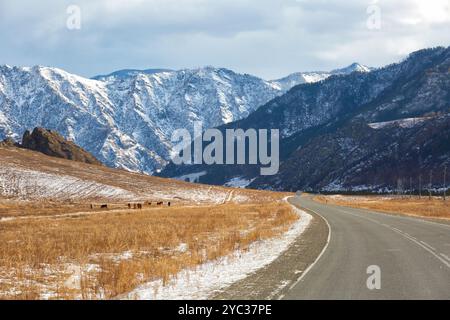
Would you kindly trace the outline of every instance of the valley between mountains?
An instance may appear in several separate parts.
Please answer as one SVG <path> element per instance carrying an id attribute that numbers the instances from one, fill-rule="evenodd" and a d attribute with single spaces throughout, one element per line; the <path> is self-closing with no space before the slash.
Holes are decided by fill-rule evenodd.
<path id="1" fill-rule="evenodd" d="M 0 66 L 0 140 L 7 138 L 19 141 L 26 130 L 33 130 L 36 126 L 54 130 L 85 149 L 104 163 L 109 166 L 150 174 L 159 171 L 169 163 L 173 146 L 171 140 L 171 134 L 176 129 L 186 129 L 193 133 L 194 122 L 202 122 L 204 128 L 211 128 L 246 117 L 262 105 L 299 84 L 320 81 L 332 75 L 347 74 L 356 71 L 367 72 L 371 69 L 356 63 L 348 67 L 327 72 L 303 72 L 295 73 L 281 79 L 268 81 L 248 74 L 242 74 L 223 68 L 207 67 L 174 71 L 162 69 L 138 70 L 124 70 L 88 79 L 72 74 L 60 69 L 40 66 L 26 67 Z"/>
<path id="2" fill-rule="evenodd" d="M 450 258 L 448 187 L 450 159 L 450 47 L 437 47 L 416 51 L 401 61 L 376 69 L 355 63 L 346 68 L 323 72 L 299 72 L 277 80 L 266 80 L 222 68 L 123 70 L 87 79 L 56 68 L 0 66 L 0 299 L 405 299 L 449 299 Z M 280 133 L 280 165 L 277 174 L 262 177 L 259 165 L 175 164 L 171 161 L 174 152 L 170 134 L 181 127 L 193 133 L 194 122 L 223 133 L 228 129 L 278 129 Z M 380 265 L 385 281 L 379 292 L 367 288 L 367 267 Z"/>

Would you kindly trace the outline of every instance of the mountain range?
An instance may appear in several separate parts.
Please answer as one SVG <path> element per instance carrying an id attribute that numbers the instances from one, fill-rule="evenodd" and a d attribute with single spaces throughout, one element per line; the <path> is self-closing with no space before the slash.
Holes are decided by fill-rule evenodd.
<path id="1" fill-rule="evenodd" d="M 450 48 L 437 47 L 414 52 L 401 62 L 368 72 L 332 76 L 323 81 L 295 86 L 285 94 L 270 101 L 245 118 L 219 127 L 223 131 L 229 128 L 280 129 L 280 140 L 281 163 L 279 172 L 272 176 L 260 176 L 258 165 L 168 165 L 160 174 L 165 177 L 194 178 L 197 182 L 264 189 L 287 190 L 304 190 L 337 192 L 372 191 L 384 192 L 407 188 L 418 190 L 427 184 L 435 189 L 443 188 L 445 167 L 450 165 Z"/>
<path id="2" fill-rule="evenodd" d="M 346 68 L 327 72 L 315 72 L 295 73 L 281 79 L 269 81 L 247 74 L 241 74 L 222 68 L 207 67 L 174 71 L 165 69 L 131 70 L 120 70 L 107 75 L 100 75 L 89 79 L 72 74 L 60 69 L 40 66 L 22 67 L 0 66 L 0 139 L 11 138 L 19 142 L 25 130 L 31 130 L 35 127 L 42 127 L 57 131 L 64 137 L 82 147 L 108 166 L 152 174 L 162 169 L 169 162 L 173 145 L 170 140 L 173 129 L 185 128 L 192 132 L 194 121 L 201 121 L 204 128 L 215 127 L 247 117 L 258 108 L 274 98 L 284 94 L 295 85 L 320 81 L 336 74 L 347 74 L 354 71 L 367 72 L 370 68 L 355 63 Z"/>
<path id="3" fill-rule="evenodd" d="M 280 190 L 304 190 L 330 192 L 378 191 L 385 192 L 401 189 L 421 189 L 427 183 L 434 189 L 442 188 L 445 170 L 450 164 L 450 48 L 437 47 L 414 52 L 402 61 L 377 69 L 371 68 L 355 63 L 345 68 L 324 72 L 306 72 L 294 73 L 277 80 L 266 80 L 247 74 L 240 74 L 224 68 L 207 67 L 181 70 L 157 69 L 138 70 L 125 69 L 87 79 L 56 68 L 38 66 L 32 67 L 0 66 L 0 139 L 10 138 L 7 143 L 20 142 L 25 131 L 37 127 L 44 127 L 60 133 L 65 138 L 81 147 L 108 166 L 162 176 L 210 184 Z M 204 129 L 215 127 L 223 131 L 229 128 L 239 129 L 280 129 L 280 170 L 274 176 L 261 176 L 259 165 L 175 165 L 169 161 L 174 150 L 170 138 L 175 129 L 184 128 L 193 133 L 193 123 L 201 120 Z"/>

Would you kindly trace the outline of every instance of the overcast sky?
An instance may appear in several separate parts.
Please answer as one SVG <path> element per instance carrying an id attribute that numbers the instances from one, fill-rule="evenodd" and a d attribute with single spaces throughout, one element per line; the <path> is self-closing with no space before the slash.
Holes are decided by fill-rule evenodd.
<path id="1" fill-rule="evenodd" d="M 267 79 L 277 78 L 296 71 L 327 70 L 347 65 L 355 61 L 371 66 L 380 66 L 400 60 L 409 52 L 426 47 L 450 45 L 450 0 L 350 0 L 334 1 L 312 0 L 77 0 L 66 1 L 56 0 L 0 0 L 0 64 L 27 66 L 38 64 L 57 67 L 88 77 L 126 68 L 162 68 L 179 69 L 210 65 L 229 68 L 239 72 L 254 74 Z M 68 5 L 78 5 L 81 13 L 81 29 L 68 29 L 67 22 L 73 27 L 77 15 L 67 13 Z M 379 26 L 376 19 L 379 11 L 381 19 Z"/>

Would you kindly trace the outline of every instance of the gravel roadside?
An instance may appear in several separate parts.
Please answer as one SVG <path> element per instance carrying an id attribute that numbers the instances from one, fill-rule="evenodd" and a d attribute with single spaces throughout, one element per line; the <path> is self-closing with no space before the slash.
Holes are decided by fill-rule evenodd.
<path id="1" fill-rule="evenodd" d="M 246 278 L 231 285 L 221 292 L 213 294 L 209 299 L 220 300 L 265 300 L 276 299 L 286 291 L 303 273 L 316 259 L 326 244 L 328 236 L 328 227 L 324 219 L 313 212 L 304 208 L 299 208 L 314 216 L 308 227 L 291 245 L 288 249 L 284 252 L 274 261 L 270 264 L 260 269 Z M 291 204 L 296 206 L 295 197 L 288 200 Z"/>

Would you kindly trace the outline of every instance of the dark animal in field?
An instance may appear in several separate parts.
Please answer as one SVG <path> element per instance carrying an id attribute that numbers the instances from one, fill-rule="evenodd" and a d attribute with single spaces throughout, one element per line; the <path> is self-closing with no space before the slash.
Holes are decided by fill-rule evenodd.
<path id="1" fill-rule="evenodd" d="M 152 202 L 148 201 L 147 202 L 146 200 L 145 205 L 151 206 L 152 204 Z"/>
<path id="2" fill-rule="evenodd" d="M 163 204 L 162 200 L 161 202 L 157 202 L 158 207 L 159 206 L 162 206 Z"/>
<path id="3" fill-rule="evenodd" d="M 133 209 L 137 209 L 137 204 L 133 204 Z"/>
<path id="4" fill-rule="evenodd" d="M 102 204 L 101 207 L 101 209 L 107 209 L 108 207 L 108 205 L 106 204 Z"/>
<path id="5" fill-rule="evenodd" d="M 171 206 L 171 202 L 168 202 L 168 206 L 170 207 Z"/>
<path id="6" fill-rule="evenodd" d="M 94 208 L 93 204 L 90 204 L 90 209 L 93 209 Z"/>
<path id="7" fill-rule="evenodd" d="M 128 208 L 131 209 L 131 205 L 132 204 L 128 203 Z"/>
<path id="8" fill-rule="evenodd" d="M 142 204 L 138 203 L 140 204 L 137 204 L 138 209 L 142 209 Z"/>

